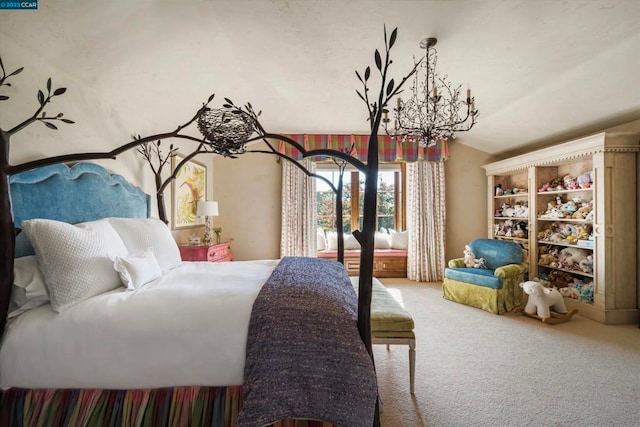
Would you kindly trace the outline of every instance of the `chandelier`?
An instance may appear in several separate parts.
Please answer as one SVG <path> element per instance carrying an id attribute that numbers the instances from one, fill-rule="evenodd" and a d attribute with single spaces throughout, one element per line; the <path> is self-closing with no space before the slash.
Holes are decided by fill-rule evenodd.
<path id="1" fill-rule="evenodd" d="M 434 146 L 439 141 L 446 141 L 450 139 L 455 139 L 455 133 L 471 130 L 480 112 L 475 109 L 475 104 L 470 89 L 466 89 L 466 98 L 462 97 L 461 84 L 454 88 L 447 79 L 447 75 L 440 77 L 436 72 L 437 53 L 434 47 L 437 42 L 437 38 L 425 38 L 420 43 L 420 47 L 425 50 L 425 57 L 418 63 L 416 72 L 413 77 L 413 84 L 411 88 L 411 97 L 405 101 L 398 97 L 396 106 L 393 110 L 394 120 L 393 127 L 389 126 L 390 122 L 387 109 L 383 119 L 385 130 L 389 136 L 401 142 L 413 142 L 422 147 Z"/>

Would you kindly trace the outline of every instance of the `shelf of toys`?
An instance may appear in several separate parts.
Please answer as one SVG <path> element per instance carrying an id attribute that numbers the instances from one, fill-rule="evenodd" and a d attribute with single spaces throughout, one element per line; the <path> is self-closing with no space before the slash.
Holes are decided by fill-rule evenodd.
<path id="1" fill-rule="evenodd" d="M 537 187 L 536 198 L 537 213 L 536 244 L 538 257 L 537 264 L 537 277 L 545 286 L 557 288 L 564 297 L 592 305 L 594 301 L 594 283 L 593 266 L 594 260 L 593 237 L 593 175 L 591 158 L 555 166 L 536 168 Z"/>
<path id="2" fill-rule="evenodd" d="M 635 323 L 640 322 L 640 291 L 637 279 L 640 275 L 638 260 L 640 245 L 635 238 L 638 228 L 638 164 L 637 155 L 640 150 L 640 133 L 601 133 L 485 165 L 488 181 L 488 235 L 493 238 L 516 241 L 529 250 L 529 277 L 537 279 L 547 286 L 557 288 L 565 297 L 568 310 L 578 309 L 581 315 L 606 324 Z"/>
<path id="3" fill-rule="evenodd" d="M 490 186 L 493 190 L 492 198 L 493 200 L 490 224 L 489 226 L 492 231 L 493 237 L 497 239 L 510 240 L 521 244 L 528 250 L 529 230 L 529 205 L 528 198 L 529 196 L 527 178 L 527 171 L 520 171 L 522 172 L 498 176 L 500 175 L 495 176 Z"/>

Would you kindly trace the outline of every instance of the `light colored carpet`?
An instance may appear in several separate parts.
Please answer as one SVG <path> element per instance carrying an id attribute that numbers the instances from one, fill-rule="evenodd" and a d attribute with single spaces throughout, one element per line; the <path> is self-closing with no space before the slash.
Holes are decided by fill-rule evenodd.
<path id="1" fill-rule="evenodd" d="M 394 295 L 400 299 L 415 319 L 417 342 L 416 384 L 414 397 L 409 391 L 408 347 L 392 346 L 389 352 L 384 345 L 374 345 L 374 355 L 383 405 L 382 422 L 383 427 L 501 426 L 640 426 L 640 330 L 637 325 L 606 326 L 577 315 L 566 324 L 548 325 L 519 314 L 497 315 L 442 299 L 441 285 L 412 282 L 404 279 L 380 279 Z"/>

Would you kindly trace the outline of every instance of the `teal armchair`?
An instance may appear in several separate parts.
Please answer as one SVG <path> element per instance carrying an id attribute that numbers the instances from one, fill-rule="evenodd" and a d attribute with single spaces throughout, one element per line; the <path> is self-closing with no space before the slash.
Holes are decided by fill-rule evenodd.
<path id="1" fill-rule="evenodd" d="M 528 265 L 524 260 L 524 252 L 521 246 L 514 242 L 492 239 L 475 239 L 469 245 L 476 258 L 484 258 L 488 269 L 469 268 L 465 266 L 463 257 L 450 260 L 444 274 L 443 289 L 445 299 L 482 309 L 499 315 L 523 304 L 523 292 L 519 285 L 524 279 L 525 273 L 528 269 Z"/>

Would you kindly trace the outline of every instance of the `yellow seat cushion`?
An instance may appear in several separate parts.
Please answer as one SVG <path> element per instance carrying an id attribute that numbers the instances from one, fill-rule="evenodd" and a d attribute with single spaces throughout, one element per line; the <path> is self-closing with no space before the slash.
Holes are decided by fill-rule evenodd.
<path id="1" fill-rule="evenodd" d="M 382 335 L 386 337 L 398 337 L 399 334 L 393 334 L 388 332 L 406 332 L 400 336 L 407 337 L 413 337 L 414 321 L 411 316 L 394 297 L 390 294 L 382 283 L 377 279 L 373 277 L 372 284 L 371 323 L 372 336 Z M 350 277 L 351 281 L 357 295 L 358 291 L 358 277 Z"/>

